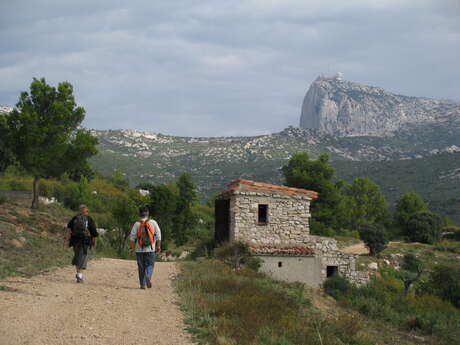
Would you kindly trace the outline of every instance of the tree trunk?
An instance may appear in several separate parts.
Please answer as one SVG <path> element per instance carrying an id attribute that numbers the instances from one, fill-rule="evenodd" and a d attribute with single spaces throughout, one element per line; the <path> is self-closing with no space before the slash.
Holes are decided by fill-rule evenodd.
<path id="1" fill-rule="evenodd" d="M 33 197 L 31 209 L 38 209 L 39 205 L 39 199 L 38 201 L 39 195 L 39 177 L 35 176 L 33 182 Z"/>

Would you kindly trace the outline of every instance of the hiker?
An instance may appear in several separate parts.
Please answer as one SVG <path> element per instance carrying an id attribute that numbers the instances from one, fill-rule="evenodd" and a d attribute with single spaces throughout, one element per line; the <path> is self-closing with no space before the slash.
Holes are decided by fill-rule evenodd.
<path id="1" fill-rule="evenodd" d="M 73 248 L 74 252 L 74 256 L 72 260 L 72 265 L 74 265 L 76 269 L 76 279 L 77 283 L 83 283 L 83 275 L 82 271 L 86 269 L 88 256 L 88 249 L 95 246 L 96 238 L 98 235 L 95 222 L 89 215 L 89 210 L 87 206 L 83 204 L 79 206 L 79 214 L 72 218 L 69 222 L 67 226 L 70 230 L 70 237 L 68 242 L 68 246 Z"/>
<path id="2" fill-rule="evenodd" d="M 137 261 L 140 287 L 141 289 L 150 288 L 152 287 L 151 280 L 154 268 L 156 253 L 160 253 L 161 249 L 161 231 L 156 221 L 149 218 L 149 210 L 147 206 L 139 208 L 140 221 L 137 221 L 133 226 L 130 235 L 130 242 L 129 255 L 133 254 L 134 243 L 135 247 Z"/>

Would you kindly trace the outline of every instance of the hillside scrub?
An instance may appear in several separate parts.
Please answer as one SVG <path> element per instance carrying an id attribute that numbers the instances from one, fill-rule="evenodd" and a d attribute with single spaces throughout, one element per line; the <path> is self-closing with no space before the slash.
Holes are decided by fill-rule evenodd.
<path id="1" fill-rule="evenodd" d="M 64 224 L 72 214 L 70 211 L 55 205 L 44 206 L 38 211 L 20 204 L 16 201 L 14 193 L 9 193 L 8 202 L 4 203 L 0 209 L 0 279 L 11 276 L 28 276 L 40 273 L 52 267 L 61 266 L 70 264 L 72 251 L 64 247 L 67 231 Z M 27 202 L 30 197 L 30 192 L 27 196 Z"/>
<path id="2" fill-rule="evenodd" d="M 405 295 L 403 282 L 399 277 L 399 272 L 388 268 L 380 271 L 382 277 L 371 281 L 369 285 L 361 287 L 354 287 L 339 276 L 330 277 L 325 284 L 326 291 L 337 299 L 341 305 L 355 309 L 370 318 L 386 322 L 403 330 L 411 331 L 426 335 L 434 336 L 440 339 L 438 344 L 457 344 L 460 337 L 460 310 L 447 301 L 443 301 L 440 297 L 427 293 L 426 289 L 419 289 L 417 293 L 413 292 Z"/>
<path id="3" fill-rule="evenodd" d="M 372 341 L 363 336 L 360 319 L 352 316 L 343 317 L 338 320 L 322 316 L 311 304 L 303 284 L 280 282 L 248 269 L 235 270 L 218 261 L 212 260 L 183 263 L 176 284 L 187 319 L 188 329 L 199 343 L 226 344 L 294 345 L 349 344 L 372 345 Z"/>
<path id="4" fill-rule="evenodd" d="M 175 181 L 160 186 L 148 185 L 146 189 L 150 188 L 150 195 L 142 196 L 137 188 L 132 188 L 124 176 L 117 170 L 114 175 L 106 177 L 97 176 L 90 180 L 83 177 L 78 181 L 74 181 L 65 174 L 59 178 L 47 179 L 41 179 L 39 191 L 40 196 L 56 199 L 60 205 L 77 213 L 79 204 L 84 204 L 88 206 L 98 228 L 103 228 L 107 230 L 104 235 L 98 239 L 98 243 L 106 255 L 113 257 L 127 257 L 126 248 L 129 233 L 133 223 L 139 218 L 137 209 L 141 206 L 148 205 L 150 209 L 150 214 L 158 223 L 162 231 L 162 249 L 167 250 L 169 246 L 176 244 L 189 246 L 212 238 L 213 224 L 213 209 L 206 205 L 200 205 L 194 195 L 194 186 L 190 179 L 185 180 L 182 194 Z M 12 167 L 0 175 L 0 189 L 11 191 L 26 189 L 30 194 L 32 177 Z"/>

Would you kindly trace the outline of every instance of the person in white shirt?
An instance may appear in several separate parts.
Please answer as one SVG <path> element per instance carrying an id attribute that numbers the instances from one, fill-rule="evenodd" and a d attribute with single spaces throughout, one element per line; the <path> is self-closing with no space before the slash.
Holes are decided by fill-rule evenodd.
<path id="1" fill-rule="evenodd" d="M 130 235 L 130 243 L 129 254 L 132 255 L 134 247 L 135 246 L 136 255 L 138 267 L 140 288 L 143 289 L 152 287 L 151 280 L 154 268 L 156 254 L 160 253 L 161 249 L 161 231 L 159 226 L 155 220 L 149 218 L 149 208 L 145 206 L 139 209 L 140 221 L 137 221 L 133 226 Z"/>

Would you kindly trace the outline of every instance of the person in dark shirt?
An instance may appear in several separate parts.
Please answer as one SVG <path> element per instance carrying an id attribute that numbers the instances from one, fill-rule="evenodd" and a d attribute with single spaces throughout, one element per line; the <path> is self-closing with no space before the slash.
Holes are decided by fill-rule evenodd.
<path id="1" fill-rule="evenodd" d="M 82 271 L 86 269 L 88 257 L 88 249 L 95 246 L 96 238 L 98 235 L 95 222 L 89 215 L 89 208 L 85 205 L 80 205 L 79 210 L 80 210 L 79 214 L 72 218 L 69 222 L 67 226 L 70 230 L 70 236 L 68 242 L 68 246 L 73 248 L 74 252 L 74 256 L 71 263 L 76 267 L 76 276 L 77 283 L 83 283 L 83 275 Z"/>

